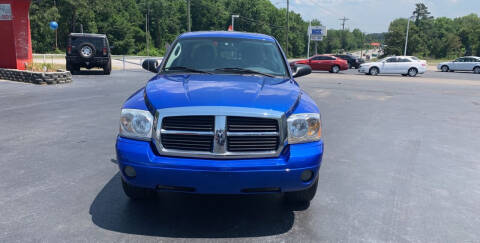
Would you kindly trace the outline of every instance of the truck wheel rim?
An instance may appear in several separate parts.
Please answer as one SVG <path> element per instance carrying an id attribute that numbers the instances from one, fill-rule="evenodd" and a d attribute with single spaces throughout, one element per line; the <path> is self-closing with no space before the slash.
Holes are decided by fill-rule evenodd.
<path id="1" fill-rule="evenodd" d="M 81 51 L 83 55 L 87 57 L 91 55 L 92 53 L 92 49 L 90 47 L 86 46 L 82 47 Z"/>

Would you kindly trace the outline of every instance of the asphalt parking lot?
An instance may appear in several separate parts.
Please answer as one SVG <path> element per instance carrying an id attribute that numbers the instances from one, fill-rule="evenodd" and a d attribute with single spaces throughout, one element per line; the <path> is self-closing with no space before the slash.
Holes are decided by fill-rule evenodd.
<path id="1" fill-rule="evenodd" d="M 114 71 L 110 77 L 96 72 L 87 72 L 74 76 L 74 83 L 54 86 L 41 86 L 0 80 L 0 167 L 0 242 L 56 241 L 147 241 L 174 240 L 264 241 L 311 242 L 327 241 L 356 242 L 479 242 L 480 237 L 480 75 L 469 73 L 451 73 L 429 72 L 414 78 L 395 76 L 367 76 L 352 70 L 338 74 L 320 72 L 298 79 L 299 83 L 317 102 L 322 112 L 326 146 L 317 195 L 308 209 L 283 206 L 280 195 L 246 196 L 204 196 L 173 194 L 162 194 L 157 201 L 138 203 L 129 201 L 123 193 L 115 161 L 114 146 L 121 104 L 129 95 L 142 86 L 153 74 L 139 71 Z"/>

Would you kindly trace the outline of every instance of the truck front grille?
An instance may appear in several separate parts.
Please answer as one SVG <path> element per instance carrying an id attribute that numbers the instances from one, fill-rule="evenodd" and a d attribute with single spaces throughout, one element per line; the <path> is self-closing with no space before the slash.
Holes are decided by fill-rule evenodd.
<path id="1" fill-rule="evenodd" d="M 278 136 L 228 136 L 228 151 L 243 152 L 247 152 L 256 151 L 254 152 L 263 151 L 269 151 L 276 150 L 278 146 Z"/>
<path id="2" fill-rule="evenodd" d="M 230 132 L 278 132 L 278 121 L 274 119 L 261 118 L 251 117 L 244 117 L 228 116 L 227 119 L 227 130 Z"/>
<path id="3" fill-rule="evenodd" d="M 247 158 L 270 157 L 278 156 L 283 148 L 285 139 L 285 133 L 283 132 L 285 120 L 282 113 L 277 112 L 246 108 L 239 108 L 241 111 L 229 111 L 234 109 L 229 107 L 225 109 L 214 107 L 210 107 L 184 108 L 168 108 L 157 111 L 157 115 L 156 136 L 155 143 L 160 154 L 165 155 L 188 157 L 215 158 Z M 255 117 L 256 114 L 263 117 Z"/>
<path id="4" fill-rule="evenodd" d="M 162 124 L 162 128 L 168 130 L 192 131 L 213 131 L 214 127 L 214 116 L 175 116 L 173 117 L 164 117 Z"/>
<path id="5" fill-rule="evenodd" d="M 164 147 L 168 149 L 188 150 L 195 151 L 212 151 L 213 147 L 213 136 L 205 135 L 196 135 L 174 134 L 164 134 L 161 136 L 161 140 Z"/>

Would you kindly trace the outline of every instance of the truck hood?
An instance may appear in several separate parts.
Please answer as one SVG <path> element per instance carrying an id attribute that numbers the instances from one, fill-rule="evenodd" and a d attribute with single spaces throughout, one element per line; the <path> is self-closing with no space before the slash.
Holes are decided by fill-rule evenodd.
<path id="1" fill-rule="evenodd" d="M 287 113 L 292 111 L 297 104 L 301 94 L 300 89 L 293 80 L 252 75 L 194 74 L 171 74 L 167 75 L 158 75 L 148 82 L 145 89 L 148 105 L 155 109 L 188 106 L 225 106 L 254 108 L 274 110 Z"/>

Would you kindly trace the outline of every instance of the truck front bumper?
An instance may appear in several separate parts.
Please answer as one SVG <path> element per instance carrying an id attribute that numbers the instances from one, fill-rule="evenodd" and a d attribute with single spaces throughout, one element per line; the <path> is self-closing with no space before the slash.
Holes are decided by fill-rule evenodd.
<path id="1" fill-rule="evenodd" d="M 323 153 L 323 141 L 302 144 L 298 144 L 286 146 L 282 154 L 277 158 L 237 159 L 225 160 L 184 158 L 159 156 L 150 142 L 134 140 L 118 137 L 116 144 L 117 161 L 123 178 L 126 182 L 135 186 L 163 190 L 168 190 L 207 194 L 231 194 L 254 193 L 296 191 L 308 188 L 317 179 Z M 311 178 L 307 181 L 302 180 L 301 176 L 304 171 L 312 172 Z M 124 173 L 127 167 L 134 168 L 136 176 L 132 177 Z"/>

